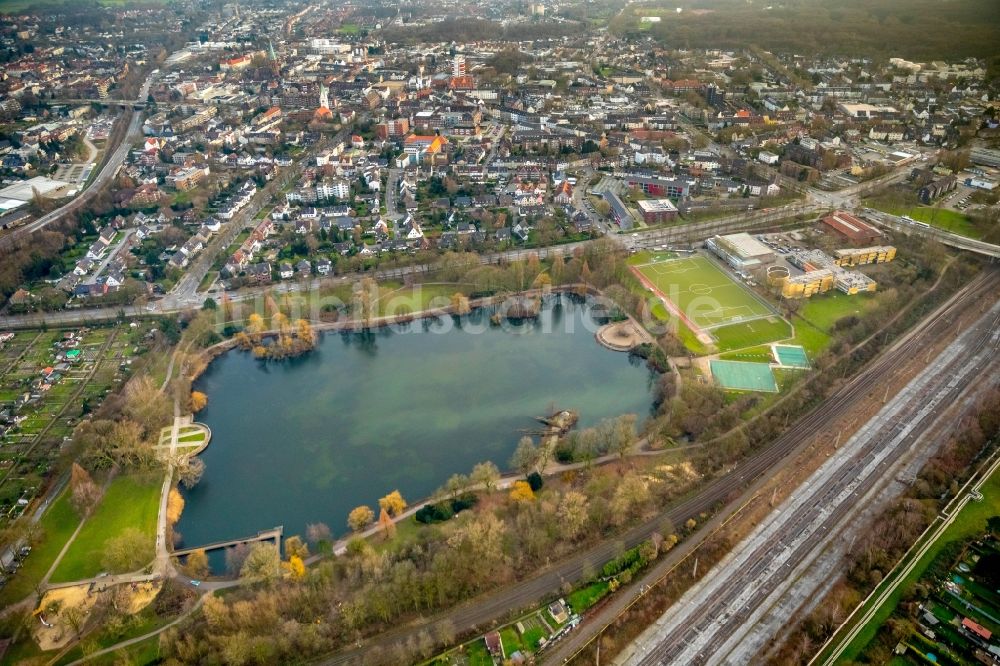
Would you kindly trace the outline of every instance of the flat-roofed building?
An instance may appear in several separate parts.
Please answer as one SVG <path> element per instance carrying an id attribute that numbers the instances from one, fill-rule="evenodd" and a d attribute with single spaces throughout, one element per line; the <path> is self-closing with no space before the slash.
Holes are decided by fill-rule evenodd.
<path id="1" fill-rule="evenodd" d="M 827 292 L 835 286 L 835 272 L 831 269 L 821 269 L 808 272 L 801 275 L 790 277 L 786 280 L 782 288 L 782 296 L 786 298 L 808 298 L 815 294 Z"/>
<path id="2" fill-rule="evenodd" d="M 834 251 L 835 263 L 840 267 L 884 263 L 890 262 L 894 259 L 897 249 L 893 246 L 872 246 L 872 247 L 841 249 Z"/>
<path id="3" fill-rule="evenodd" d="M 762 243 L 746 233 L 738 233 L 724 236 L 716 236 L 708 240 L 706 244 L 709 249 L 735 269 L 739 271 L 757 268 L 775 261 L 775 255 L 773 251 Z"/>
<path id="4" fill-rule="evenodd" d="M 661 224 L 675 220 L 678 216 L 678 211 L 676 207 L 670 199 L 649 199 L 639 201 L 638 206 L 643 218 L 644 222 L 649 225 Z"/>

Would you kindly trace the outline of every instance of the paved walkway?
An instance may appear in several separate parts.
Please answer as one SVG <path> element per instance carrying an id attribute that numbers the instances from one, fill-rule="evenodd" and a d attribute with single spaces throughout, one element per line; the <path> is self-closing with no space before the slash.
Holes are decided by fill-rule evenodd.
<path id="1" fill-rule="evenodd" d="M 154 564 L 154 570 L 163 574 L 173 574 L 174 570 L 170 560 L 169 550 L 167 544 L 167 507 L 169 495 L 172 485 L 177 442 L 182 421 L 179 402 L 175 397 L 174 406 L 174 422 L 171 427 L 170 445 L 166 455 L 166 469 L 161 490 L 160 503 L 157 520 L 156 543 L 156 552 Z"/>

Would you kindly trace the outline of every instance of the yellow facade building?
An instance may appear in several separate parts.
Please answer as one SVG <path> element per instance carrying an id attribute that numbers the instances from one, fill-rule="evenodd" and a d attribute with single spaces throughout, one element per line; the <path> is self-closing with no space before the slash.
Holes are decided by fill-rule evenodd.
<path id="1" fill-rule="evenodd" d="M 892 246 L 871 246 L 873 247 L 841 249 L 834 251 L 834 260 L 836 265 L 842 267 L 855 266 L 890 262 L 895 258 L 896 248 Z"/>

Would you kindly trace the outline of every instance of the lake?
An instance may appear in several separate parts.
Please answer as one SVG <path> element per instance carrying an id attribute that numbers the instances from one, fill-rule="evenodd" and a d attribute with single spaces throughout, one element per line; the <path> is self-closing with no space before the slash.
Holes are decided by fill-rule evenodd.
<path id="1" fill-rule="evenodd" d="M 346 513 L 361 503 L 377 508 L 377 499 L 397 488 L 407 500 L 424 499 L 456 472 L 468 473 L 476 463 L 491 459 L 504 471 L 523 431 L 541 427 L 532 417 L 545 415 L 553 406 L 579 411 L 581 428 L 624 413 L 636 413 L 641 421 L 651 413 L 654 377 L 643 362 L 601 347 L 593 337 L 597 325 L 589 304 L 569 295 L 548 296 L 538 319 L 491 327 L 487 310 L 363 333 L 326 333 L 312 353 L 292 360 L 265 363 L 242 351 L 229 351 L 214 361 L 194 386 L 208 395 L 209 405 L 196 418 L 212 427 L 212 442 L 201 456 L 207 467 L 197 487 L 185 492 L 186 506 L 177 528 L 188 547 L 252 534 L 282 524 L 286 535 L 303 534 L 306 523 L 325 522 L 337 535 L 346 532 Z"/>

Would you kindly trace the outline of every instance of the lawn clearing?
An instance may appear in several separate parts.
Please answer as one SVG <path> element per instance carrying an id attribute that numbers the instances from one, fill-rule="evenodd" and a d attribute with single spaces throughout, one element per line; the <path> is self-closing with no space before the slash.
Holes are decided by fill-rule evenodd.
<path id="1" fill-rule="evenodd" d="M 868 203 L 871 207 L 898 216 L 906 215 L 914 220 L 926 223 L 934 227 L 969 238 L 982 239 L 983 231 L 966 215 L 960 212 L 948 209 L 918 205 L 901 205 L 876 201 Z"/>
<path id="2" fill-rule="evenodd" d="M 154 540 L 161 488 L 160 479 L 156 476 L 121 475 L 115 478 L 107 489 L 101 502 L 88 519 L 51 578 L 52 583 L 75 581 L 92 577 L 103 571 L 102 558 L 107 540 L 118 536 L 129 527 L 137 528 L 149 537 L 151 544 Z"/>
<path id="3" fill-rule="evenodd" d="M 829 333 L 837 321 L 851 315 L 863 317 L 874 304 L 875 295 L 871 294 L 860 294 L 851 296 L 838 291 L 832 291 L 825 294 L 817 295 L 804 300 L 798 312 L 800 318 L 825 332 Z"/>
<path id="4" fill-rule="evenodd" d="M 716 345 L 720 351 L 731 351 L 791 338 L 793 333 L 791 325 L 785 320 L 775 316 L 767 319 L 756 319 L 749 322 L 732 324 L 714 329 L 711 332 L 717 340 Z"/>
<path id="5" fill-rule="evenodd" d="M 607 581 L 599 581 L 578 589 L 569 594 L 566 599 L 568 604 L 574 613 L 581 614 L 593 606 L 605 596 L 609 593 L 609 585 Z"/>
<path id="6" fill-rule="evenodd" d="M 35 544 L 19 570 L 12 576 L 7 584 L 0 592 L 0 606 L 4 607 L 26 597 L 34 591 L 36 583 L 42 579 L 79 523 L 79 519 L 70 502 L 70 493 L 68 489 L 63 491 L 45 512 L 39 522 L 42 532 L 41 542 Z"/>

